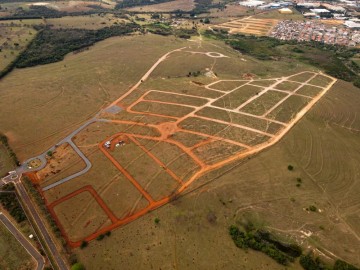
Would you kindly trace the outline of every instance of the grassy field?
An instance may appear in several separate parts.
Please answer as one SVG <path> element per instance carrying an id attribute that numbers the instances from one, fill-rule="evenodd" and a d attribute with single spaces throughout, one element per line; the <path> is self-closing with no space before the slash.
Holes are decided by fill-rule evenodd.
<path id="1" fill-rule="evenodd" d="M 29 26 L 21 25 L 23 24 L 12 23 L 5 21 L 0 21 L 0 48 L 1 46 L 0 55 L 0 71 L 1 71 L 16 59 L 16 58 L 26 47 L 29 43 L 35 36 L 36 30 Z"/>
<path id="2" fill-rule="evenodd" d="M 85 164 L 83 161 L 67 142 L 66 144 L 60 145 L 52 154 L 51 152 L 51 157 L 48 157 L 48 162 L 46 167 L 36 173 L 38 178 L 41 179 L 40 186 L 45 186 L 55 182 L 75 173 L 85 168 Z"/>
<path id="3" fill-rule="evenodd" d="M 14 161 L 13 160 L 9 155 L 8 151 L 5 146 L 0 143 L 0 177 L 4 176 L 6 173 L 14 169 L 15 167 Z"/>
<path id="4" fill-rule="evenodd" d="M 6 270 L 17 270 L 34 269 L 35 265 L 35 262 L 25 249 L 21 245 L 17 240 L 8 230 L 4 225 L 0 222 L 0 268 Z"/>
<path id="5" fill-rule="evenodd" d="M 1 94 L 2 98 L 0 104 L 2 108 L 3 116 L 8 115 L 12 117 L 0 117 L 0 124 L 2 131 L 10 138 L 10 143 L 21 161 L 46 150 L 48 146 L 55 143 L 86 119 L 95 114 L 102 107 L 122 94 L 143 75 L 148 68 L 163 54 L 169 50 L 183 46 L 185 41 L 180 40 L 170 37 L 148 35 L 123 38 L 112 38 L 99 43 L 87 51 L 73 55 L 69 55 L 64 61 L 52 64 L 19 70 L 15 70 L 0 82 Z M 162 42 L 165 46 L 151 46 Z"/>

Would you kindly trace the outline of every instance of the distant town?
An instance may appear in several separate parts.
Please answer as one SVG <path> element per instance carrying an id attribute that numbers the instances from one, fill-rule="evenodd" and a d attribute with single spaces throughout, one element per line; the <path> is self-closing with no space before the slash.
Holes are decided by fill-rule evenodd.
<path id="1" fill-rule="evenodd" d="M 349 46 L 357 46 L 360 42 L 360 21 L 357 10 L 360 8 L 356 1 L 344 0 L 332 4 L 320 2 L 316 2 L 294 1 L 295 2 L 284 1 L 268 3 L 258 0 L 251 0 L 238 3 L 242 6 L 264 10 L 277 9 L 282 14 L 292 14 L 296 10 L 304 16 L 304 20 L 283 20 L 278 22 L 274 27 L 269 34 L 272 37 L 282 40 L 312 41 L 321 42 L 327 44 L 331 44 Z"/>

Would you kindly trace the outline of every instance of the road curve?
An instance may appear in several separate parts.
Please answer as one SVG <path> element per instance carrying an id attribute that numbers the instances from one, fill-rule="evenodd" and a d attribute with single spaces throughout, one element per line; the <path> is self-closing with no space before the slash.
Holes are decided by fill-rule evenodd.
<path id="1" fill-rule="evenodd" d="M 42 220 L 36 210 L 34 205 L 26 191 L 20 179 L 19 179 L 14 182 L 17 190 L 20 196 L 25 207 L 27 208 L 31 215 L 45 242 L 54 260 L 57 265 L 59 270 L 68 270 L 68 268 L 66 264 L 62 258 L 55 244 L 45 226 Z"/>
<path id="2" fill-rule="evenodd" d="M 0 220 L 20 243 L 32 257 L 36 260 L 37 264 L 36 270 L 42 270 L 44 267 L 45 263 L 44 259 L 41 255 L 34 247 L 24 236 L 11 222 L 7 217 L 0 212 Z"/>
<path id="3" fill-rule="evenodd" d="M 62 179 L 54 183 L 47 186 L 42 189 L 43 191 L 47 191 L 48 190 L 64 183 L 84 174 L 89 171 L 92 166 L 91 162 L 86 158 L 86 157 L 80 150 L 72 141 L 71 139 L 67 140 L 67 141 L 78 155 L 82 158 L 86 165 L 86 167 L 82 170 L 76 173 Z"/>

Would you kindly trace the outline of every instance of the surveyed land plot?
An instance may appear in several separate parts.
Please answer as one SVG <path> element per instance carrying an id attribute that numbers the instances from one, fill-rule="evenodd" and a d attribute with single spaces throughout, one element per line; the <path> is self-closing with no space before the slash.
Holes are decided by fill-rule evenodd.
<path id="1" fill-rule="evenodd" d="M 235 20 L 218 25 L 215 27 L 222 29 L 228 30 L 229 32 L 234 34 L 239 33 L 251 35 L 256 35 L 263 36 L 270 32 L 271 29 L 277 24 L 278 20 L 272 19 L 257 19 L 249 17 L 247 17 L 247 18 Z"/>
<path id="2" fill-rule="evenodd" d="M 55 216 L 61 230 L 71 246 L 78 247 L 83 240 L 90 241 L 111 230 L 128 223 L 173 200 L 202 176 L 235 160 L 249 156 L 276 143 L 330 88 L 337 81 L 330 76 L 314 72 L 303 72 L 286 77 L 257 80 L 223 80 L 200 78 L 194 84 L 192 78 L 187 77 L 189 87 L 184 91 L 179 90 L 180 80 L 176 78 L 161 79 L 161 83 L 152 79 L 147 87 L 138 88 L 164 59 L 171 62 L 171 52 L 160 59 L 135 86 L 104 110 L 87 126 L 73 138 L 73 142 L 88 159 L 92 166 L 90 170 L 68 182 L 56 184 L 44 193 L 49 205 L 50 210 Z M 227 57 L 222 54 L 211 52 L 198 52 L 203 57 Z M 62 214 L 69 205 L 77 205 L 78 209 Z M 181 56 L 181 50 L 176 50 L 177 57 Z"/>

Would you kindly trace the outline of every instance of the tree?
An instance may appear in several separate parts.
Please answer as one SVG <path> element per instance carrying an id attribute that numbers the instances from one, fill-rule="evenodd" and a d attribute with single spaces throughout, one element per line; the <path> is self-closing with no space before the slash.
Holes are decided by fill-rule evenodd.
<path id="1" fill-rule="evenodd" d="M 75 263 L 75 264 L 71 266 L 71 270 L 85 270 L 85 266 L 81 263 L 77 262 L 79 263 Z"/>
<path id="2" fill-rule="evenodd" d="M 154 220 L 155 224 L 159 224 L 160 223 L 160 219 L 159 218 L 155 218 Z"/>
<path id="3" fill-rule="evenodd" d="M 288 165 L 288 170 L 291 171 L 295 168 L 291 165 Z"/>
<path id="4" fill-rule="evenodd" d="M 88 242 L 86 241 L 82 241 L 81 245 L 80 246 L 81 250 L 82 249 L 88 246 Z"/>

